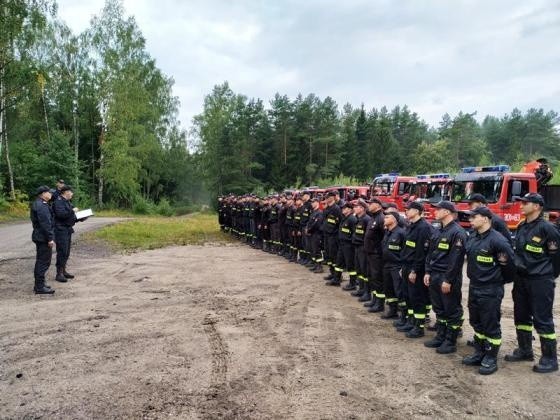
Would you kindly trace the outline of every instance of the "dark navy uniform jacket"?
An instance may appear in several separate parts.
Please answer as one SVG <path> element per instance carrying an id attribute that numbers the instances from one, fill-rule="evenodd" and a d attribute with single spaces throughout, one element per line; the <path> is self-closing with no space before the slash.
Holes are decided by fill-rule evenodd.
<path id="1" fill-rule="evenodd" d="M 513 281 L 515 274 L 514 254 L 511 246 L 502 234 L 492 228 L 481 234 L 476 232 L 469 237 L 466 248 L 467 260 L 467 276 L 470 278 L 470 287 L 480 287 L 494 284 L 499 285 Z"/>
<path id="2" fill-rule="evenodd" d="M 54 223 L 51 209 L 48 203 L 40 198 L 37 198 L 33 203 L 31 208 L 30 215 L 33 227 L 32 240 L 34 242 L 49 242 L 54 240 Z"/>
<path id="3" fill-rule="evenodd" d="M 446 282 L 453 283 L 458 280 L 462 280 L 462 269 L 464 261 L 466 240 L 466 232 L 456 221 L 452 221 L 446 226 L 438 230 L 434 230 L 434 234 L 430 240 L 430 246 L 426 261 L 425 273 L 430 274 L 434 272 L 439 273 L 444 273 Z"/>
<path id="4" fill-rule="evenodd" d="M 515 264 L 519 275 L 523 277 L 530 278 L 549 277 L 556 278 L 560 273 L 560 253 L 557 251 L 560 243 L 560 236 L 556 228 L 550 223 L 540 217 L 531 222 L 523 221 L 518 227 L 514 243 L 515 253 Z"/>
<path id="5" fill-rule="evenodd" d="M 425 268 L 426 257 L 429 247 L 430 242 L 429 242 L 434 230 L 430 223 L 427 222 L 424 218 L 420 218 L 419 220 L 413 223 L 409 223 L 405 231 L 405 246 L 401 255 L 403 264 L 415 272 L 423 273 Z"/>

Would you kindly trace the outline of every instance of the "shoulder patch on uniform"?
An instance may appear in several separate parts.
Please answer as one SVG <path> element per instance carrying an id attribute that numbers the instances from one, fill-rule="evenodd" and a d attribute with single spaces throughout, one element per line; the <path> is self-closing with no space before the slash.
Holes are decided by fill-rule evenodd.
<path id="1" fill-rule="evenodd" d="M 464 246 L 463 245 L 463 241 L 460 237 L 459 240 L 458 238 L 455 244 L 455 246 L 460 247 Z"/>
<path id="2" fill-rule="evenodd" d="M 551 250 L 557 250 L 558 248 L 558 243 L 555 241 L 549 241 L 548 244 L 548 249 Z"/>

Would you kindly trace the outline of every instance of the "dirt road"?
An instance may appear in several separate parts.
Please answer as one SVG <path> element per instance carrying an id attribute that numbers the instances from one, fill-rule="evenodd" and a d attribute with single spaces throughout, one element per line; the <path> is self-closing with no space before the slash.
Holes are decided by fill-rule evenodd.
<path id="1" fill-rule="evenodd" d="M 531 372 L 531 363 L 507 364 L 501 359 L 498 373 L 485 378 L 459 362 L 471 349 L 464 344 L 473 331 L 467 326 L 457 354 L 442 356 L 395 331 L 390 323 L 368 313 L 346 292 L 323 285 L 322 277 L 285 260 L 241 245 L 175 247 L 122 256 L 77 242 L 70 265 L 78 276 L 68 284 L 56 285 L 55 297 L 41 297 L 31 294 L 32 260 L 10 260 L 0 266 L 0 418 L 186 418 L 190 419 L 241 418 L 352 419 L 385 418 L 557 418 L 560 406 L 560 374 L 540 375 Z M 515 347 L 509 286 L 504 307 L 504 344 L 501 356 Z"/>

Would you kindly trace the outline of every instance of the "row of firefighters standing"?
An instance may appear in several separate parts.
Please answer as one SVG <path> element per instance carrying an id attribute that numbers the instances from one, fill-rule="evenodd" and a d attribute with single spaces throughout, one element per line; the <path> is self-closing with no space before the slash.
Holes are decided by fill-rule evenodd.
<path id="1" fill-rule="evenodd" d="M 483 198 L 471 197 L 471 210 L 467 212 L 472 229 L 469 234 L 457 221 L 457 210 L 452 202 L 442 201 L 436 204 L 435 216 L 442 226 L 437 230 L 423 218 L 424 204 L 417 201 L 408 202 L 403 220 L 396 209 L 375 198 L 344 203 L 336 193 L 328 193 L 323 203 L 305 191 L 299 195 L 280 195 L 261 199 L 249 196 L 219 198 L 219 221 L 222 229 L 270 253 L 276 253 L 308 267 L 314 273 L 322 273 L 324 263 L 330 268 L 327 285 L 340 286 L 343 272 L 348 272 L 349 282 L 343 288 L 364 303 L 369 312 L 383 312 L 382 319 L 396 319 L 393 323 L 397 331 L 405 333 L 408 338 L 424 337 L 427 317 L 431 309 L 436 313 L 435 336 L 424 344 L 442 354 L 454 353 L 463 323 L 462 290 L 463 265 L 466 257 L 469 286 L 468 307 L 470 324 L 474 330 L 473 345 L 475 353 L 462 359 L 464 364 L 479 367 L 479 374 L 491 374 L 497 370 L 497 358 L 502 339 L 500 323 L 504 284 L 513 281 L 514 319 L 519 347 L 505 357 L 506 362 L 534 360 L 532 328 L 539 333 L 542 357 L 533 368 L 534 372 L 544 373 L 558 370 L 553 314 L 554 282 L 560 271 L 559 233 L 555 226 L 542 218 L 544 199 L 538 194 L 530 193 L 520 198 L 526 220 L 520 224 L 513 242 L 503 221 L 488 209 Z"/>

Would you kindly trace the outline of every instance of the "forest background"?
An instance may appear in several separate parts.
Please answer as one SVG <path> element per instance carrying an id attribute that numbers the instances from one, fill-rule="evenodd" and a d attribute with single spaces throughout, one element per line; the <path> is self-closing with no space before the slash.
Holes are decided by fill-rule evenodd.
<path id="1" fill-rule="evenodd" d="M 293 99 L 279 92 L 272 98 L 250 98 L 233 90 L 226 81 L 217 84 L 205 98 L 201 111 L 185 130 L 177 120 L 179 101 L 173 94 L 173 77 L 163 73 L 146 49 L 146 42 L 134 18 L 126 15 L 120 0 L 109 0 L 83 33 L 75 34 L 58 18 L 56 2 L 48 0 L 3 0 L 0 11 L 0 212 L 26 212 L 36 186 L 45 184 L 53 186 L 56 179 L 62 178 L 74 188 L 77 205 L 84 207 L 125 209 L 140 213 L 179 214 L 191 211 L 200 205 L 215 203 L 216 195 L 252 192 L 262 194 L 303 185 L 362 184 L 371 181 L 376 174 L 390 172 L 409 174 L 444 172 L 456 173 L 463 166 L 503 163 L 517 169 L 533 158 L 548 157 L 553 169 L 557 167 L 560 148 L 559 116 L 554 110 L 513 108 L 511 112 L 500 116 L 478 116 L 475 110 L 466 110 L 455 115 L 444 114 L 437 127 L 432 127 L 405 104 L 389 109 L 382 105 L 368 110 L 359 104 L 338 104 L 330 97 L 321 98 L 312 93 L 302 93 Z"/>

